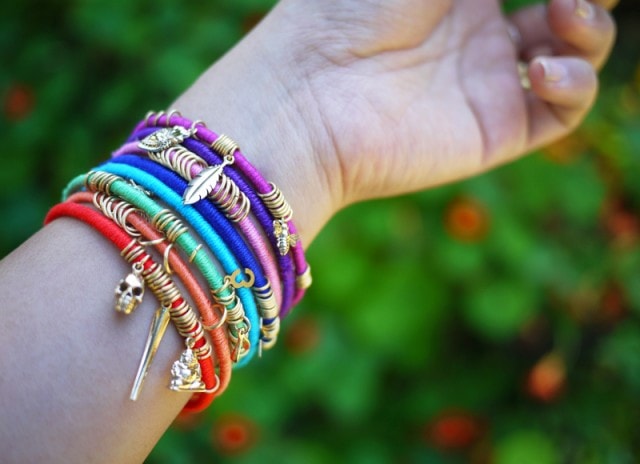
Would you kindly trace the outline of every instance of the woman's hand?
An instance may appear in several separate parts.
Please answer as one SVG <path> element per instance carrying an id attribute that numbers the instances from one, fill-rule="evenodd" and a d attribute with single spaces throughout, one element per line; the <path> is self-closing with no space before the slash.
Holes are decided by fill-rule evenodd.
<path id="1" fill-rule="evenodd" d="M 302 239 L 308 244 L 324 223 L 340 208 L 353 201 L 425 188 L 483 171 L 564 134 L 580 122 L 594 100 L 597 84 L 595 71 L 607 57 L 614 33 L 614 24 L 603 6 L 570 0 L 552 0 L 547 12 L 543 6 L 530 7 L 509 18 L 521 37 L 513 43 L 498 0 L 284 0 L 250 35 L 216 64 L 173 104 L 187 115 L 207 121 L 212 129 L 232 136 L 265 177 L 276 182 L 290 201 Z M 4 297 L 0 330 L 0 370 L 23 380 L 34 374 L 41 381 L 15 382 L 7 376 L 0 393 L 0 409 L 8 419 L 0 430 L 2 462 L 141 462 L 187 400 L 166 389 L 166 369 L 185 346 L 176 332 L 168 330 L 145 384 L 145 393 L 133 407 L 125 398 L 138 361 L 134 353 L 148 334 L 149 319 L 137 316 L 124 325 L 113 313 L 113 284 L 131 270 L 103 237 L 76 221 L 56 221 L 0 262 L 0 292 Z M 518 56 L 532 61 L 529 70 L 532 92 L 522 90 L 517 70 Z M 151 314 L 157 304 L 147 297 L 137 315 Z"/>
<path id="2" fill-rule="evenodd" d="M 524 154 L 571 131 L 582 120 L 593 103 L 597 90 L 596 70 L 606 61 L 615 36 L 615 25 L 607 9 L 613 6 L 613 0 L 552 0 L 548 5 L 538 4 L 505 17 L 498 0 L 335 0 L 318 2 L 283 0 L 253 33 L 217 65 L 177 105 L 195 107 L 202 119 L 218 121 L 232 134 L 240 133 L 264 159 L 262 168 L 273 173 L 300 208 L 321 211 L 315 224 L 301 224 L 310 238 L 336 210 L 357 200 L 403 193 L 474 175 Z M 222 111 L 211 108 L 212 102 L 201 96 L 203 87 L 221 99 L 215 87 L 223 84 L 228 93 L 221 101 Z M 518 70 L 519 59 L 528 63 L 531 91 L 523 90 Z M 241 105 L 244 116 L 234 117 L 236 105 Z M 272 159 L 263 149 L 272 147 Z M 233 92 L 234 84 L 244 92 Z"/>
<path id="3" fill-rule="evenodd" d="M 594 101 L 597 87 L 596 69 L 605 62 L 614 39 L 614 22 L 603 6 L 583 0 L 554 0 L 548 5 L 537 5 L 505 18 L 498 0 L 404 0 L 384 1 L 343 1 L 289 2 L 288 8 L 292 31 L 303 37 L 309 31 L 296 59 L 307 72 L 309 90 L 322 117 L 326 134 L 334 146 L 336 162 L 342 177 L 342 194 L 346 202 L 419 189 L 475 174 L 527 152 L 567 133 L 581 121 Z M 531 60 L 530 70 L 531 93 L 522 89 L 517 67 L 518 59 Z"/>

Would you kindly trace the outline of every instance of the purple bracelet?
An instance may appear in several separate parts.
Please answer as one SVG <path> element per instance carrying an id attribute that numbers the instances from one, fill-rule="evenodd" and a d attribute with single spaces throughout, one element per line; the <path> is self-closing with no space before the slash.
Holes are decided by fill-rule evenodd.
<path id="1" fill-rule="evenodd" d="M 280 224 L 286 223 L 290 236 L 296 236 L 297 232 L 289 213 L 286 218 L 276 217 L 266 205 L 266 197 L 280 191 L 275 190 L 273 184 L 268 183 L 257 170 L 253 167 L 236 146 L 233 152 L 234 166 L 255 188 L 250 187 L 236 171 L 228 166 L 224 168 L 224 173 L 230 177 L 250 200 L 253 214 L 263 228 L 271 243 L 280 264 L 283 286 L 283 304 L 280 315 L 285 317 L 292 307 L 300 301 L 311 282 L 310 269 L 305 259 L 302 245 L 298 242 L 291 248 L 293 260 L 288 252 L 283 256 L 278 253 L 278 249 L 281 244 L 273 229 L 278 219 L 283 219 Z M 223 158 L 212 149 L 222 138 L 205 127 L 203 123 L 199 121 L 194 122 L 182 117 L 178 112 L 162 113 L 150 113 L 142 122 L 138 124 L 129 140 L 133 141 L 144 137 L 159 127 L 180 126 L 184 128 L 193 130 L 195 138 L 189 138 L 181 142 L 184 146 L 198 155 L 211 165 L 222 164 Z"/>

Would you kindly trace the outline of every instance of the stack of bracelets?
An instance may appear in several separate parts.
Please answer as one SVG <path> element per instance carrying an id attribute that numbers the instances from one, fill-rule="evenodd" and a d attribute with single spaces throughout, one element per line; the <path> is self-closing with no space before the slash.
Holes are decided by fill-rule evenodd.
<path id="1" fill-rule="evenodd" d="M 193 394 L 184 411 L 196 412 L 205 409 L 229 384 L 232 367 L 245 365 L 258 352 L 273 347 L 277 340 L 281 320 L 300 300 L 311 283 L 311 273 L 292 221 L 292 210 L 277 187 L 266 181 L 241 153 L 236 143 L 226 136 L 215 134 L 200 121 L 191 121 L 173 111 L 148 114 L 121 148 L 114 152 L 112 159 L 86 174 L 74 178 L 64 191 L 63 202 L 49 210 L 45 224 L 61 217 L 71 217 L 87 223 L 115 245 L 132 270 L 115 288 L 115 310 L 124 315 L 131 314 L 141 302 L 147 287 L 158 302 L 130 395 L 131 400 L 137 399 L 154 356 L 170 320 L 184 340 L 185 349 L 171 368 L 170 390 Z M 175 285 L 174 274 L 183 286 Z"/>

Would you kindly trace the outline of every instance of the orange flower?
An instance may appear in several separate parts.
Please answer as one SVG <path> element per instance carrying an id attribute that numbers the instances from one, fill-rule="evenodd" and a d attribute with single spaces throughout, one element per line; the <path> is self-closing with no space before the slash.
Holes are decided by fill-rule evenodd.
<path id="1" fill-rule="evenodd" d="M 525 387 L 528 394 L 535 399 L 547 403 L 551 402 L 557 398 L 565 387 L 566 381 L 566 367 L 564 359 L 561 355 L 552 352 L 539 360 L 532 368 L 528 374 Z"/>
<path id="2" fill-rule="evenodd" d="M 460 411 L 449 411 L 441 414 L 428 425 L 426 432 L 427 441 L 437 448 L 447 450 L 468 448 L 483 435 L 483 428 L 480 420 L 476 417 L 466 412 Z"/>
<path id="3" fill-rule="evenodd" d="M 19 121 L 27 117 L 33 109 L 35 101 L 35 97 L 31 88 L 23 84 L 15 84 L 9 88 L 5 95 L 3 108 L 4 114 L 7 120 L 15 122 Z"/>
<path id="4" fill-rule="evenodd" d="M 320 338 L 320 329 L 317 321 L 313 316 L 306 315 L 296 319 L 286 333 L 285 345 L 290 353 L 297 355 L 303 354 L 313 350 L 318 345 Z"/>
<path id="5" fill-rule="evenodd" d="M 629 210 L 623 205 L 621 200 L 617 199 L 610 199 L 605 202 L 603 210 L 603 221 L 607 230 L 614 240 L 614 244 L 624 248 L 630 247 L 636 244 L 640 233 L 640 224 L 634 212 Z"/>
<path id="6" fill-rule="evenodd" d="M 447 229 L 452 236 L 460 240 L 467 241 L 476 241 L 482 239 L 487 233 L 489 220 L 488 215 L 484 207 L 477 200 L 466 198 L 460 198 L 452 202 L 449 206 L 446 213 L 445 221 Z"/>
<path id="7" fill-rule="evenodd" d="M 211 433 L 212 441 L 215 448 L 219 450 L 222 454 L 231 455 L 235 455 L 244 453 L 254 447 L 258 440 L 258 427 L 252 420 L 245 416 L 237 414 L 233 414 L 220 417 L 214 422 Z"/>
<path id="8" fill-rule="evenodd" d="M 622 288 L 619 285 L 611 284 L 605 288 L 602 296 L 600 308 L 600 316 L 602 321 L 609 324 L 614 324 L 624 318 L 627 312 L 626 305 L 626 297 Z"/>

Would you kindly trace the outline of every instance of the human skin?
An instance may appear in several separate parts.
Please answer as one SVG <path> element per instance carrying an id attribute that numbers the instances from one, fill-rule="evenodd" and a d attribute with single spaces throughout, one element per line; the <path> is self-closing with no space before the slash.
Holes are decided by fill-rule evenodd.
<path id="1" fill-rule="evenodd" d="M 291 203 L 303 243 L 308 245 L 334 213 L 353 202 L 423 189 L 479 173 L 516 158 L 573 130 L 585 116 L 597 95 L 597 70 L 607 59 L 616 29 L 607 9 L 614 6 L 612 1 L 552 0 L 550 4 L 532 6 L 504 18 L 497 0 L 329 0 L 321 2 L 286 0 L 278 4 L 262 23 L 172 104 L 190 118 L 205 120 L 213 130 L 231 135 L 264 176 L 278 184 Z M 43 229 L 0 263 L 0 289 L 3 299 L 0 333 L 0 383 L 0 446 L 3 462 L 141 463 L 188 398 L 166 389 L 167 373 L 184 346 L 173 330 L 167 332 L 138 401 L 128 401 L 128 393 L 155 304 L 147 297 L 138 312 L 124 320 L 112 310 L 114 284 L 128 272 L 128 266 L 99 234 L 74 220 L 62 219 Z M 530 92 L 522 89 L 517 71 L 518 58 L 529 62 Z"/>

